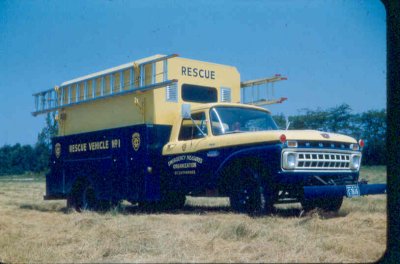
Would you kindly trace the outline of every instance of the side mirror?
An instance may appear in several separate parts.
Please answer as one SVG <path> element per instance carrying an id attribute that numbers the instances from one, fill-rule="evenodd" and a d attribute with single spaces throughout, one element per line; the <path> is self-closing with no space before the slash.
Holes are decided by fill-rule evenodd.
<path id="1" fill-rule="evenodd" d="M 181 109 L 181 115 L 182 119 L 191 119 L 191 105 L 189 104 L 182 104 Z"/>

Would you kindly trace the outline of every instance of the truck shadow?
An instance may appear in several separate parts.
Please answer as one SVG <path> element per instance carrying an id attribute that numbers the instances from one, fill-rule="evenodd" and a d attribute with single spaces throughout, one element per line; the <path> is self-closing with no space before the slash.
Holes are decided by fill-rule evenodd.
<path id="1" fill-rule="evenodd" d="M 70 209 L 65 206 L 61 206 L 58 204 L 28 204 L 26 203 L 21 205 L 20 204 L 19 208 L 25 210 L 30 210 L 42 212 L 56 212 L 67 213 L 71 211 L 71 209 Z"/>
<path id="2" fill-rule="evenodd" d="M 241 214 L 234 211 L 229 207 L 225 206 L 217 206 L 213 207 L 207 206 L 193 206 L 187 205 L 183 208 L 178 210 L 169 210 L 142 208 L 138 206 L 132 206 L 126 206 L 118 213 L 125 214 L 163 214 L 161 213 L 170 214 L 184 214 L 189 215 L 193 214 L 197 215 L 218 214 Z M 335 212 L 327 212 L 317 209 L 306 212 L 300 208 L 275 208 L 275 210 L 268 214 L 262 214 L 264 213 L 249 215 L 254 218 L 261 217 L 271 216 L 287 218 L 298 217 L 318 217 L 322 219 L 327 219 L 347 216 L 348 213 L 343 211 Z"/>
<path id="3" fill-rule="evenodd" d="M 108 210 L 96 211 L 96 213 L 103 214 L 126 215 L 133 215 L 170 214 L 177 215 L 181 214 L 190 215 L 223 214 L 241 214 L 234 211 L 228 206 L 199 206 L 185 205 L 182 209 L 170 210 L 155 208 L 146 208 L 135 205 L 123 205 Z M 271 214 L 262 214 L 264 213 L 249 215 L 254 218 L 271 216 L 272 217 L 293 218 L 291 217 L 302 218 L 318 217 L 324 219 L 343 217 L 347 216 L 348 212 L 343 211 L 335 212 L 327 212 L 317 209 L 307 212 L 306 212 L 299 208 L 276 208 Z M 59 204 L 23 204 L 18 207 L 24 210 L 30 210 L 42 212 L 54 212 L 68 214 L 76 212 L 75 210 Z"/>

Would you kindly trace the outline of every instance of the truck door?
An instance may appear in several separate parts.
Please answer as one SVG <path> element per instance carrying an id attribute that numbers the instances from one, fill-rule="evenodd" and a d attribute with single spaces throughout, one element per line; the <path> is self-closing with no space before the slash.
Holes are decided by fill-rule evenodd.
<path id="1" fill-rule="evenodd" d="M 191 115 L 193 120 L 186 119 L 182 121 L 181 127 L 179 133 L 178 139 L 179 141 L 178 143 L 181 147 L 182 153 L 191 153 L 199 151 L 199 146 L 201 146 L 208 134 L 207 120 L 205 112 L 198 112 L 200 113 L 195 113 Z"/>
<path id="2" fill-rule="evenodd" d="M 210 131 L 208 126 L 207 117 L 205 112 L 198 112 L 191 115 L 193 120 L 187 119 L 182 120 L 182 121 L 178 137 L 178 141 L 168 145 L 168 147 L 172 152 L 168 159 L 168 167 L 172 176 L 181 185 L 187 187 L 199 187 L 204 185 L 208 174 L 205 152 L 203 150 L 207 141 L 207 137 Z"/>

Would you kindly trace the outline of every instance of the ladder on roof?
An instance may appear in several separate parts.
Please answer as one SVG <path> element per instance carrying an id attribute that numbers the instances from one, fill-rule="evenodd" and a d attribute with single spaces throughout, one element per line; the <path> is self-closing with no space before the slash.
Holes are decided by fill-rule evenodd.
<path id="1" fill-rule="evenodd" d="M 175 54 L 164 56 L 138 64 L 134 63 L 124 65 L 115 69 L 107 70 L 86 78 L 80 78 L 75 81 L 67 82 L 48 90 L 33 94 L 35 107 L 32 113 L 34 116 L 45 113 L 56 111 L 60 109 L 101 99 L 133 93 L 146 91 L 154 89 L 176 85 L 177 79 L 168 80 L 168 59 L 179 56 Z M 161 62 L 163 67 L 156 67 Z M 162 71 L 157 72 L 158 68 L 162 68 Z"/>
<path id="2" fill-rule="evenodd" d="M 279 74 L 276 74 L 272 77 L 271 77 L 241 82 L 241 99 L 242 97 L 241 103 L 248 104 L 260 106 L 281 103 L 288 99 L 283 97 L 277 99 L 273 98 L 274 96 L 274 83 L 283 80 L 287 80 L 287 77 L 284 77 Z M 260 89 L 265 84 L 265 90 Z M 248 101 L 248 97 L 252 97 L 249 99 Z"/>

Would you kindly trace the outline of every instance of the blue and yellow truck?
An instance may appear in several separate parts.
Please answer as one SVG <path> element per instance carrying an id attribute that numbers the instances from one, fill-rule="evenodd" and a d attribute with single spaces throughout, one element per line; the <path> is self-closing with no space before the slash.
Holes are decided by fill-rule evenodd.
<path id="1" fill-rule="evenodd" d="M 235 67 L 183 58 L 173 55 L 157 55 L 68 81 L 51 89 L 35 94 L 35 108 L 32 115 L 55 112 L 59 128 L 58 135 L 52 139 L 52 152 L 50 162 L 50 171 L 46 176 L 46 190 L 45 199 L 67 199 L 67 205 L 77 210 L 102 208 L 116 205 L 123 200 L 141 205 L 160 206 L 171 209 L 184 207 L 185 195 L 200 196 L 229 196 L 231 206 L 235 211 L 250 213 L 272 212 L 275 203 L 299 202 L 307 210 L 317 207 L 332 211 L 338 211 L 345 197 L 385 193 L 385 184 L 368 184 L 359 181 L 363 142 L 344 135 L 310 130 L 291 130 L 278 128 L 269 110 L 256 105 L 282 101 L 286 98 L 274 101 L 261 100 L 247 104 L 243 104 L 244 90 L 261 84 L 286 79 L 278 75 L 271 78 L 241 82 L 239 73 Z"/>

